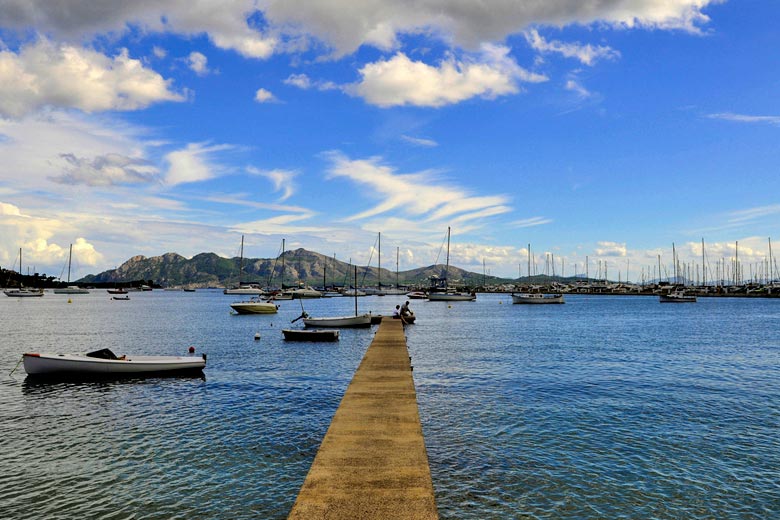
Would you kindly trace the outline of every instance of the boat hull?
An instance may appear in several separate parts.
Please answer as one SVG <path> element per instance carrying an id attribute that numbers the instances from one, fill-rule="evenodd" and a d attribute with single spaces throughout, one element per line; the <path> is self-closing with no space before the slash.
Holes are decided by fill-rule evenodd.
<path id="1" fill-rule="evenodd" d="M 278 312 L 278 306 L 270 302 L 238 302 L 230 304 L 231 308 L 239 314 L 273 314 Z"/>
<path id="2" fill-rule="evenodd" d="M 34 291 L 23 289 L 13 289 L 4 291 L 4 295 L 11 297 L 42 297 L 44 293 L 42 290 Z"/>
<path id="3" fill-rule="evenodd" d="M 429 301 L 472 301 L 476 300 L 476 295 L 467 293 L 431 293 L 427 296 Z"/>
<path id="4" fill-rule="evenodd" d="M 548 295 L 538 294 L 540 295 L 530 294 L 523 294 L 517 295 L 513 294 L 512 297 L 513 304 L 561 304 L 565 303 L 564 297 L 562 294 Z"/>
<path id="5" fill-rule="evenodd" d="M 264 293 L 263 289 L 257 288 L 232 288 L 228 289 L 224 289 L 222 294 L 231 295 L 261 295 Z"/>
<path id="6" fill-rule="evenodd" d="M 338 341 L 339 337 L 339 330 L 310 330 L 288 329 L 283 329 L 282 332 L 285 340 L 290 341 L 306 341 L 329 342 Z"/>
<path id="7" fill-rule="evenodd" d="M 53 292 L 55 294 L 89 294 L 89 290 L 82 288 L 74 286 L 69 286 L 69 287 L 58 289 L 54 289 Z"/>
<path id="8" fill-rule="evenodd" d="M 321 327 L 344 328 L 351 328 L 370 327 L 371 325 L 372 318 L 370 314 L 364 314 L 366 315 L 339 317 L 303 318 L 303 320 L 306 327 Z"/>
<path id="9" fill-rule="evenodd" d="M 695 303 L 697 300 L 696 296 L 692 295 L 677 295 L 672 294 L 668 295 L 659 295 L 659 303 Z"/>
<path id="10" fill-rule="evenodd" d="M 128 376 L 196 374 L 202 371 L 206 364 L 205 358 L 199 357 L 164 356 L 129 356 L 125 360 L 103 359 L 73 354 L 50 354 L 24 353 L 23 358 L 24 368 L 28 375 L 40 377 L 65 377 L 74 376 L 97 377 L 115 377 Z"/>

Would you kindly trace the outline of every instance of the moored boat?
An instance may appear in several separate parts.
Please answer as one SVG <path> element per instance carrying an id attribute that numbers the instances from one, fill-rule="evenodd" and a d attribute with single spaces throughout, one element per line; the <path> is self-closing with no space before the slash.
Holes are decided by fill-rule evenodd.
<path id="1" fill-rule="evenodd" d="M 64 288 L 53 289 L 54 294 L 89 294 L 89 290 L 78 286 L 71 285 Z"/>
<path id="2" fill-rule="evenodd" d="M 465 292 L 432 292 L 428 294 L 428 301 L 472 301 L 476 300 L 476 294 L 473 292 L 469 293 Z"/>
<path id="3" fill-rule="evenodd" d="M 526 293 L 519 294 L 511 294 L 512 298 L 513 304 L 561 304 L 565 303 L 563 294 Z"/>
<path id="4" fill-rule="evenodd" d="M 133 356 L 129 355 L 118 357 L 108 349 L 101 350 L 84 354 L 23 353 L 23 362 L 25 371 L 31 376 L 83 376 L 87 377 L 112 376 L 173 375 L 192 374 L 201 373 L 206 364 L 206 354 L 200 357 L 190 356 Z"/>
<path id="5" fill-rule="evenodd" d="M 302 319 L 306 327 L 322 327 L 345 328 L 351 328 L 370 327 L 372 322 L 372 314 L 364 314 L 362 315 L 330 317 L 310 317 L 306 316 Z"/>
<path id="6" fill-rule="evenodd" d="M 18 289 L 9 289 L 3 291 L 6 296 L 13 297 L 41 297 L 45 294 L 42 289 L 30 289 L 20 288 Z"/>
<path id="7" fill-rule="evenodd" d="M 122 288 L 117 288 L 119 289 L 107 289 L 107 293 L 109 294 L 116 295 L 121 295 L 128 294 L 128 291 Z"/>
<path id="8" fill-rule="evenodd" d="M 659 295 L 659 303 L 693 303 L 697 301 L 697 296 L 690 294 L 686 294 L 681 291 L 675 291 L 667 294 L 663 294 Z"/>
<path id="9" fill-rule="evenodd" d="M 339 330 L 324 330 L 316 329 L 312 330 L 298 329 L 283 329 L 282 332 L 285 340 L 290 341 L 318 341 L 327 342 L 338 341 L 339 337 Z"/>
<path id="10" fill-rule="evenodd" d="M 230 307 L 239 314 L 270 314 L 277 313 L 279 306 L 269 301 L 264 301 L 258 298 L 253 298 L 247 301 L 230 303 Z"/>

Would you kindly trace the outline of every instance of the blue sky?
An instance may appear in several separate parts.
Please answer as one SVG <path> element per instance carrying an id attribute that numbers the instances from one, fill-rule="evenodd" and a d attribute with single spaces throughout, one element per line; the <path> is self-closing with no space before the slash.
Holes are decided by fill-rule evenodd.
<path id="1" fill-rule="evenodd" d="M 467 1 L 420 0 L 413 2 L 315 0 L 255 1 L 84 1 L 6 0 L 0 13 L 0 263 L 12 267 L 21 246 L 27 267 L 59 276 L 73 242 L 75 278 L 115 267 L 134 255 L 217 253 L 235 257 L 243 233 L 247 257 L 274 257 L 285 237 L 288 249 L 301 247 L 365 265 L 381 231 L 383 267 L 394 269 L 398 249 L 402 270 L 444 261 L 441 245 L 452 226 L 451 264 L 508 278 L 525 274 L 529 242 L 539 273 L 554 256 L 557 273 L 595 272 L 600 262 L 612 279 L 651 277 L 659 254 L 670 271 L 673 242 L 683 262 L 699 262 L 703 238 L 711 270 L 717 261 L 731 262 L 737 242 L 745 276 L 765 270 L 769 238 L 779 237 L 780 91 L 780 4 L 770 0 L 631 0 Z"/>

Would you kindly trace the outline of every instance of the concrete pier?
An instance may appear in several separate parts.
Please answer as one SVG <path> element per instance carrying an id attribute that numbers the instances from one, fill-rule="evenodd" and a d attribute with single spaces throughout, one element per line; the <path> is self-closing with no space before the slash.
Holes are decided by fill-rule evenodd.
<path id="1" fill-rule="evenodd" d="M 336 412 L 288 518 L 296 519 L 438 519 L 429 465 L 419 416 L 411 367 L 402 322 L 386 317 L 380 325 Z"/>

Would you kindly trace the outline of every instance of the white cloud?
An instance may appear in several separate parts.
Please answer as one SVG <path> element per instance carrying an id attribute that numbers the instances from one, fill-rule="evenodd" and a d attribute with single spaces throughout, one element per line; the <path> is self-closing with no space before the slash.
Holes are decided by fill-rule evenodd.
<path id="1" fill-rule="evenodd" d="M 475 197 L 463 188 L 446 184 L 435 176 L 433 172 L 423 172 L 408 174 L 397 173 L 393 167 L 382 164 L 379 158 L 352 160 L 337 152 L 331 152 L 325 156 L 331 161 L 328 173 L 329 178 L 345 178 L 362 185 L 370 187 L 370 191 L 383 199 L 372 208 L 348 217 L 346 221 L 360 221 L 387 214 L 404 218 L 419 217 L 430 224 L 445 227 L 447 220 L 472 221 L 472 224 L 482 222 L 486 217 L 510 212 L 508 196 L 500 195 Z"/>
<path id="2" fill-rule="evenodd" d="M 140 61 L 129 57 L 126 50 L 111 58 L 91 50 L 64 44 L 56 44 L 40 38 L 36 43 L 24 46 L 18 54 L 7 50 L 0 52 L 0 115 L 18 118 L 35 111 L 45 106 L 75 108 L 88 112 L 111 110 L 137 110 L 161 101 L 183 101 L 185 96 L 171 90 L 171 81 L 144 67 Z"/>
<path id="3" fill-rule="evenodd" d="M 220 166 L 214 163 L 212 157 L 215 153 L 231 149 L 231 145 L 214 145 L 208 146 L 202 143 L 189 143 L 185 149 L 179 150 L 166 154 L 165 161 L 169 165 L 165 177 L 166 183 L 171 186 L 185 183 L 200 182 L 216 177 L 220 172 Z"/>
<path id="4" fill-rule="evenodd" d="M 438 143 L 434 140 L 423 138 L 419 138 L 406 135 L 402 135 L 401 139 L 409 143 L 417 146 L 426 147 L 437 147 Z"/>
<path id="5" fill-rule="evenodd" d="M 196 51 L 192 51 L 189 55 L 186 60 L 190 69 L 194 72 L 199 76 L 204 76 L 212 72 L 209 70 L 207 57 L 203 54 Z"/>
<path id="6" fill-rule="evenodd" d="M 545 217 L 538 216 L 514 221 L 509 224 L 510 226 L 519 228 L 532 227 L 546 224 L 554 222 L 553 220 Z"/>
<path id="7" fill-rule="evenodd" d="M 276 97 L 269 91 L 263 88 L 259 88 L 255 94 L 255 100 L 259 103 L 266 103 L 273 102 L 277 101 Z"/>
<path id="8" fill-rule="evenodd" d="M 770 125 L 780 126 L 780 116 L 763 116 L 738 114 L 726 112 L 727 113 L 718 113 L 710 114 L 706 117 L 734 122 L 745 123 L 772 124 Z"/>
<path id="9" fill-rule="evenodd" d="M 167 55 L 167 51 L 163 48 L 158 46 L 154 46 L 153 49 L 153 53 L 156 58 L 161 59 L 165 58 Z"/>
<path id="10" fill-rule="evenodd" d="M 754 221 L 766 217 L 772 217 L 780 214 L 780 204 L 776 204 L 772 205 L 762 206 L 732 212 L 728 216 L 728 223 L 742 223 Z"/>
<path id="11" fill-rule="evenodd" d="M 290 198 L 295 192 L 294 178 L 297 176 L 297 172 L 277 169 L 271 170 L 262 170 L 251 167 L 246 170 L 250 173 L 264 177 L 270 181 L 274 186 L 274 191 L 283 193 L 282 194 L 278 202 L 282 202 Z"/>
<path id="12" fill-rule="evenodd" d="M 621 243 L 606 241 L 600 241 L 595 251 L 598 256 L 610 256 L 625 257 L 627 253 L 626 243 Z"/>
<path id="13" fill-rule="evenodd" d="M 548 79 L 544 76 L 529 72 L 518 65 L 509 55 L 509 49 L 505 47 L 485 45 L 478 61 L 474 59 L 460 61 L 450 58 L 443 61 L 436 67 L 419 61 L 413 61 L 400 52 L 390 59 L 368 64 L 359 69 L 362 80 L 348 89 L 350 93 L 364 98 L 368 103 L 382 107 L 410 105 L 416 106 L 437 107 L 460 102 L 477 96 L 491 98 L 519 92 L 518 82 L 542 82 Z"/>
<path id="14" fill-rule="evenodd" d="M 557 53 L 569 58 L 574 58 L 586 65 L 593 66 L 598 60 L 605 59 L 615 59 L 621 56 L 619 52 L 607 46 L 594 46 L 590 44 L 584 45 L 577 43 L 567 43 L 555 40 L 548 41 L 538 33 L 537 29 L 531 29 L 525 33 L 526 38 L 530 45 L 536 50 L 542 53 Z"/>
<path id="15" fill-rule="evenodd" d="M 591 92 L 581 85 L 577 80 L 573 79 L 568 79 L 565 84 L 565 89 L 574 92 L 578 97 L 583 98 L 587 98 L 592 96 Z"/>
<path id="16" fill-rule="evenodd" d="M 296 87 L 303 90 L 315 89 L 320 91 L 339 90 L 343 88 L 331 81 L 312 81 L 306 74 L 300 73 L 302 74 L 291 74 L 288 78 L 284 80 L 285 84 Z"/>

